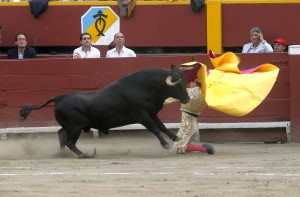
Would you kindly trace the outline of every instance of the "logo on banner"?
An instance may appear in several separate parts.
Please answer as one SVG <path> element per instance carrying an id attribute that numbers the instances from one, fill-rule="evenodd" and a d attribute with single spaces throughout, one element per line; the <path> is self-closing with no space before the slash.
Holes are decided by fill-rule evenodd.
<path id="1" fill-rule="evenodd" d="M 110 7 L 105 6 L 103 7 L 91 7 L 81 18 L 81 27 L 82 33 L 87 32 L 91 34 L 92 38 L 92 43 L 95 45 L 109 45 L 114 39 L 114 35 L 120 31 L 120 20 L 118 16 Z"/>

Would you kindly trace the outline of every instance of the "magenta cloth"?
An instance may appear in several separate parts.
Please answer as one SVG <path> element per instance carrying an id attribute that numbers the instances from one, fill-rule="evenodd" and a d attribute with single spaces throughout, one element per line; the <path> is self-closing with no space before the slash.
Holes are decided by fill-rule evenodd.
<path id="1" fill-rule="evenodd" d="M 243 75 L 244 74 L 248 74 L 253 72 L 260 68 L 262 65 L 259 65 L 259 66 L 249 69 L 243 70 L 241 71 Z"/>

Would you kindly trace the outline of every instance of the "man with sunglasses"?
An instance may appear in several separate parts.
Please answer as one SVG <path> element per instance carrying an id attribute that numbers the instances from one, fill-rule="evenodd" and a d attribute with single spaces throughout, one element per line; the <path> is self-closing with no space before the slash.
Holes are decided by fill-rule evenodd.
<path id="1" fill-rule="evenodd" d="M 274 52 L 285 52 L 286 47 L 287 43 L 286 43 L 285 39 L 281 38 L 276 38 L 278 39 L 275 39 L 273 43 L 275 44 L 273 44 L 274 48 Z"/>
<path id="2" fill-rule="evenodd" d="M 101 56 L 100 51 L 96 48 L 91 45 L 91 40 L 92 38 L 90 34 L 88 33 L 82 33 L 80 36 L 80 42 L 82 46 L 75 49 L 73 53 L 73 57 L 74 59 L 89 58 L 100 58 Z"/>

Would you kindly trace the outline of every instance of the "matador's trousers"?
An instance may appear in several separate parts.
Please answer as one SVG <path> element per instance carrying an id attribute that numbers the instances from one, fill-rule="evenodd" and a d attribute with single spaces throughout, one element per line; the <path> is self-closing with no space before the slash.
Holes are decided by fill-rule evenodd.
<path id="1" fill-rule="evenodd" d="M 199 132 L 199 128 L 197 120 L 197 118 L 192 116 L 188 114 L 183 111 L 182 114 L 181 122 L 181 126 L 177 134 L 177 136 L 181 138 L 181 140 L 174 143 L 174 152 L 177 153 L 185 153 L 186 147 L 187 144 L 194 140 L 194 138 L 197 132 Z"/>

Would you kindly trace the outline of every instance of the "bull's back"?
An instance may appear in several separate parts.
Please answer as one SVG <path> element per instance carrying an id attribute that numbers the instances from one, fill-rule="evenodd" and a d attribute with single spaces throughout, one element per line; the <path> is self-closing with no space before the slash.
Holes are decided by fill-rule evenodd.
<path id="1" fill-rule="evenodd" d="M 79 117 L 83 117 L 90 120 L 97 119 L 103 119 L 113 113 L 113 112 L 123 110 L 124 106 L 126 106 L 124 102 L 119 93 L 113 91 L 113 90 L 109 91 L 105 90 L 106 91 L 99 91 L 88 93 L 83 93 L 79 92 L 70 94 L 69 95 L 65 95 L 56 100 L 55 113 L 62 116 L 70 118 L 74 117 L 74 119 L 78 119 Z"/>

